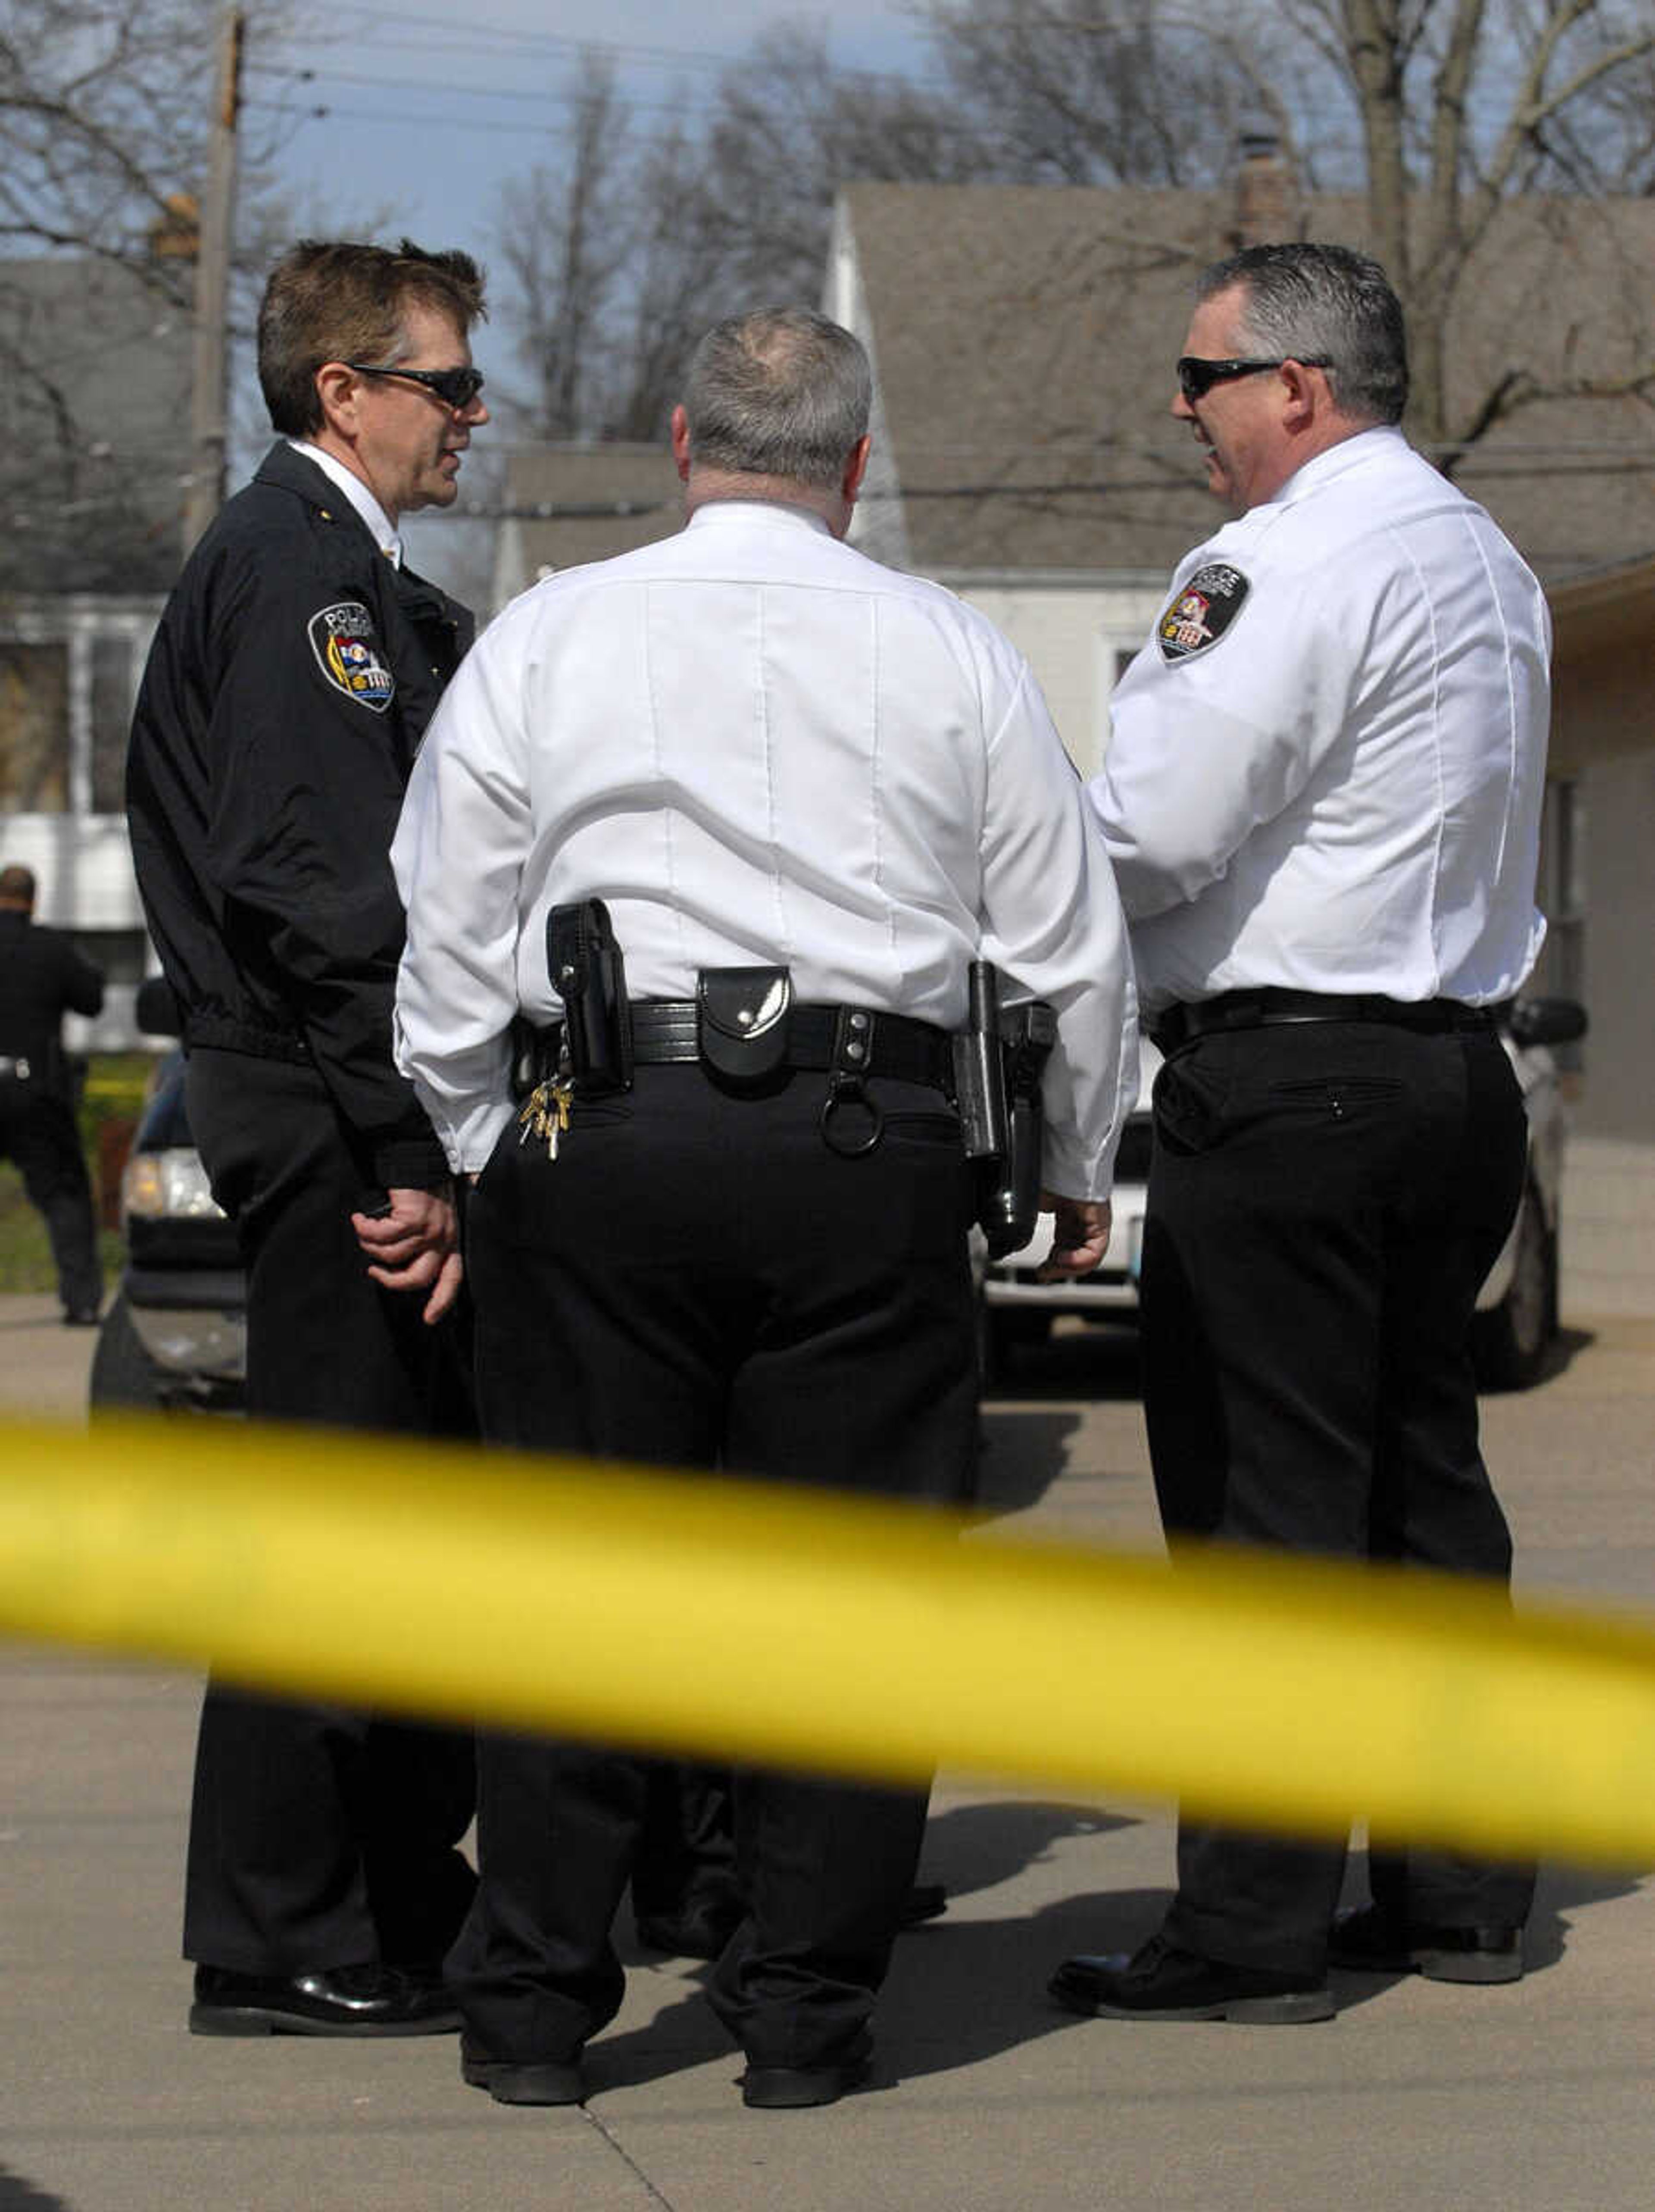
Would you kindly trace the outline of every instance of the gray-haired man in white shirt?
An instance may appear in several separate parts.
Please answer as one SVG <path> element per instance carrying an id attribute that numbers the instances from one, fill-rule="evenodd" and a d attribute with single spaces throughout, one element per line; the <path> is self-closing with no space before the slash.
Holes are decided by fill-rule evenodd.
<path id="1" fill-rule="evenodd" d="M 983 618 L 937 586 L 881 568 L 844 543 L 867 458 L 870 376 L 862 347 L 821 316 L 781 309 L 719 325 L 700 348 L 672 433 L 690 520 L 673 539 L 544 581 L 503 613 L 464 665 L 417 763 L 393 857 L 409 912 L 398 1000 L 398 1054 L 458 1171 L 476 1178 L 468 1233 L 483 1425 L 495 1439 L 944 1502 L 966 1492 L 975 1428 L 967 1172 L 949 1085 L 949 1036 L 966 1018 L 968 963 L 982 957 L 1058 1011 L 1058 1036 L 1043 1084 L 1058 1268 L 1089 1269 L 1102 1253 L 1114 1146 L 1136 1084 L 1125 934 L 1100 831 L 1022 659 Z M 480 1902 L 449 1967 L 466 2019 L 465 2076 L 505 2102 L 568 2103 L 582 2094 L 581 2051 L 621 2002 L 609 1925 L 636 1845 L 647 1777 L 622 1755 L 512 1741 L 482 1751 Z M 748 1914 L 716 1965 L 710 1998 L 747 2055 L 749 2105 L 824 2104 L 864 2077 L 871 2008 L 918 1854 L 924 1796 L 742 1771 L 734 1786 Z M 508 1085 L 512 1020 L 556 1025 L 566 1012 L 547 971 L 548 915 L 592 897 L 605 901 L 624 954 L 638 1065 L 631 1088 L 573 1100 L 558 1143 L 519 1142 Z"/>

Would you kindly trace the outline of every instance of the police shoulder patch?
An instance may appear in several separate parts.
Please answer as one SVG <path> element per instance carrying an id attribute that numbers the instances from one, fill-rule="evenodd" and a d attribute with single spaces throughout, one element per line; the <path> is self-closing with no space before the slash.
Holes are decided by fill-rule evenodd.
<path id="1" fill-rule="evenodd" d="M 1163 660 L 1179 662 L 1207 651 L 1217 643 L 1241 609 L 1250 590 L 1249 580 L 1237 568 L 1228 563 L 1216 562 L 1203 566 L 1188 579 L 1157 620 L 1156 635 Z"/>
<path id="2" fill-rule="evenodd" d="M 371 613 L 362 602 L 347 600 L 320 608 L 308 621 L 307 633 L 318 665 L 328 683 L 352 701 L 376 713 L 383 713 L 391 704 L 395 688 L 394 677 L 377 638 Z"/>

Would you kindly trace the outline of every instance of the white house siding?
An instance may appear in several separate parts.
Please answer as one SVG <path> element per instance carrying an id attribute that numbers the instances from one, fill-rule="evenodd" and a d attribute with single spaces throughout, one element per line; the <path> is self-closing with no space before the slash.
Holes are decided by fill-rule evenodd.
<path id="1" fill-rule="evenodd" d="M 1567 1153 L 1562 1241 L 1565 1316 L 1630 1313 L 1655 1316 L 1655 993 L 1651 985 L 1651 947 L 1655 945 L 1655 878 L 1650 871 L 1650 825 L 1655 822 L 1655 752 L 1640 752 L 1591 763 L 1581 771 L 1587 892 L 1584 938 L 1584 990 L 1592 1024 L 1585 1049 L 1585 1079 Z"/>
<path id="2" fill-rule="evenodd" d="M 0 614 L 0 640 L 21 648 L 60 653 L 64 669 L 61 723 L 53 747 L 63 772 L 52 780 L 64 801 L 51 811 L 0 809 L 0 863 L 27 866 L 38 879 L 37 914 L 42 921 L 70 932 L 109 978 L 104 1012 L 94 1023 L 69 1016 L 64 1034 L 72 1050 L 121 1048 L 133 1038 L 131 999 L 146 960 L 143 922 L 122 808 L 122 785 L 126 726 L 160 609 L 158 600 L 69 594 L 13 601 Z"/>
<path id="3" fill-rule="evenodd" d="M 1096 574 L 1030 578 L 944 573 L 937 578 L 988 617 L 1023 653 L 1037 677 L 1069 752 L 1083 775 L 1095 773 L 1107 748 L 1108 702 L 1123 655 L 1129 658 L 1138 649 L 1161 605 L 1161 583 L 1112 582 Z"/>

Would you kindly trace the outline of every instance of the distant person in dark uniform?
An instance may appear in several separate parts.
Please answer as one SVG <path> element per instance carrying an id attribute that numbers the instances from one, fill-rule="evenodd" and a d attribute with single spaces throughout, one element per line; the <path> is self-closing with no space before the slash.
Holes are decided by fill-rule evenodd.
<path id="1" fill-rule="evenodd" d="M 248 1280 L 247 1403 L 254 1417 L 421 1435 L 468 1426 L 468 1358 L 452 1316 L 460 1270 L 448 1165 L 411 1089 L 391 1061 L 391 1013 L 403 920 L 386 854 L 425 723 L 472 638 L 470 615 L 405 566 L 398 522 L 413 509 L 451 505 L 470 433 L 488 420 L 467 333 L 483 311 L 482 272 L 464 253 L 307 241 L 277 263 L 259 312 L 258 371 L 278 442 L 191 555 L 160 624 L 134 720 L 127 789 L 135 862 L 153 938 L 181 1008 L 190 1120 L 217 1198 L 237 1224 Z M 407 2034 L 457 2025 L 437 1967 L 470 1899 L 471 1871 L 454 1848 L 470 1820 L 475 1777 L 469 1737 L 330 1708 L 254 1698 L 211 1686 L 203 1705 L 188 1865 L 184 1951 L 198 1964 L 191 2026 L 200 2033 Z M 348 1609 L 354 1561 L 315 1562 Z"/>
<path id="2" fill-rule="evenodd" d="M 103 975 L 60 932 L 33 922 L 37 881 L 29 869 L 15 864 L 0 870 L 0 1156 L 13 1161 L 23 1177 L 27 1195 L 46 1222 L 66 1325 L 94 1326 L 98 1321 L 103 1288 L 91 1189 L 76 1127 L 70 1070 L 61 1043 L 61 1018 L 66 1011 L 94 1017 L 104 1004 Z"/>

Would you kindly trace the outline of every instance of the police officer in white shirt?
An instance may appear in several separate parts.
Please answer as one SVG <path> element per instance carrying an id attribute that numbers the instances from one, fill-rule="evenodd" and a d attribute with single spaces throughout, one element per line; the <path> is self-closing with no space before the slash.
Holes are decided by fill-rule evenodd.
<path id="1" fill-rule="evenodd" d="M 700 344 L 672 431 L 689 522 L 674 539 L 543 581 L 506 610 L 465 662 L 417 762 L 392 858 L 409 912 L 398 997 L 398 1054 L 459 1172 L 476 1178 L 467 1235 L 484 1431 L 495 1440 L 946 1503 L 967 1493 L 975 1431 L 968 1174 L 949 1087 L 949 1035 L 965 1021 L 968 963 L 981 956 L 1058 1011 L 1058 1039 L 1046 1071 L 1046 1184 L 1057 1196 L 1056 1267 L 1087 1272 L 1102 1254 L 1113 1150 L 1135 1080 L 1129 959 L 1102 837 L 1025 663 L 987 622 L 937 586 L 879 567 L 843 543 L 867 459 L 870 371 L 857 340 L 814 313 L 768 309 L 717 326 Z M 568 2103 L 582 2094 L 581 2050 L 618 2008 L 622 1979 L 609 1929 L 637 1842 L 648 1772 L 627 1755 L 514 1740 L 486 1744 L 481 1762 L 481 1898 L 448 1966 L 465 2019 L 464 2076 L 504 2102 Z M 924 1796 L 742 1770 L 734 1784 L 747 1914 L 715 1966 L 710 2000 L 747 2055 L 749 2106 L 828 2103 L 864 2075 L 871 2008 L 918 1859 Z M 535 1122 L 521 1143 L 509 1083 L 513 1018 L 555 1025 L 565 1011 L 547 970 L 549 910 L 603 899 L 625 957 L 636 1059 L 632 1087 L 574 1099 L 555 1152 Z"/>
<path id="2" fill-rule="evenodd" d="M 1549 617 L 1539 586 L 1492 521 L 1403 441 L 1407 368 L 1401 307 L 1376 263 L 1337 246 L 1251 247 L 1202 277 L 1173 410 L 1199 441 L 1210 486 L 1237 517 L 1183 562 L 1153 634 L 1116 690 L 1107 762 L 1091 788 L 1128 914 L 1146 1023 L 1162 1047 L 1143 1266 L 1146 1407 L 1157 1492 L 1167 1534 L 1508 1578 L 1511 1540 L 1482 1461 L 1466 1335 L 1476 1292 L 1514 1217 L 1525 1169 L 1525 1111 L 1490 1012 L 1523 984 L 1543 933 L 1533 902 L 1548 720 Z M 1344 1850 L 1261 1839 L 1186 1820 L 1179 1827 L 1177 1897 L 1161 1929 L 1133 1957 L 1070 1959 L 1052 1987 L 1074 2009 L 1117 2018 L 1311 2021 L 1332 2013 L 1325 1976 Z M 1373 1901 L 1333 1928 L 1333 1962 L 1479 1983 L 1517 1978 L 1531 1875 L 1379 1844 L 1369 1855 Z"/>

